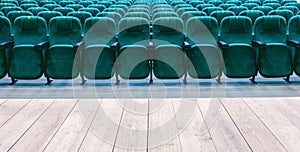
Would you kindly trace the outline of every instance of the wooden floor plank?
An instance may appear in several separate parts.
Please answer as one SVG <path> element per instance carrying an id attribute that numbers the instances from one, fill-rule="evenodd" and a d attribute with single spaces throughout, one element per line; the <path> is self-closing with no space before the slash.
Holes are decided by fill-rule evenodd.
<path id="1" fill-rule="evenodd" d="M 175 112 L 173 104 L 176 100 L 177 99 L 150 99 L 149 102 L 149 116 L 148 147 L 148 151 L 151 152 L 165 152 L 172 151 L 174 152 L 181 151 L 181 147 L 180 142 L 178 128 L 176 123 Z"/>
<path id="2" fill-rule="evenodd" d="M 50 105 L 53 101 L 53 99 L 46 99 L 40 100 L 33 100 L 29 103 L 20 111 L 4 125 L 0 128 L 0 151 L 7 151 L 14 144 L 33 124 L 45 111 Z"/>
<path id="3" fill-rule="evenodd" d="M 125 99 L 125 106 L 123 116 L 122 118 L 117 136 L 116 142 L 114 146 L 114 150 L 115 152 L 124 151 L 145 151 L 147 148 L 147 139 L 148 117 L 148 99 Z"/>
<path id="4" fill-rule="evenodd" d="M 248 106 L 244 101 L 245 100 L 247 101 L 248 99 L 233 98 L 229 98 L 227 99 L 223 99 L 222 103 L 243 135 L 253 151 L 270 151 L 274 152 L 281 151 L 286 151 L 282 145 L 280 143 L 266 127 L 258 118 Z"/>
<path id="5" fill-rule="evenodd" d="M 183 100 L 173 102 L 175 107 L 179 107 L 180 105 L 181 104 L 190 102 L 189 104 L 193 107 L 195 103 L 195 109 L 191 108 L 186 109 L 189 111 L 182 111 L 185 113 L 177 113 L 181 115 L 192 113 L 193 113 L 190 121 L 185 128 L 179 128 L 180 136 L 180 140 L 183 152 L 192 152 L 196 151 L 211 152 L 215 152 L 216 150 L 213 143 L 210 135 L 209 132 L 205 131 L 207 128 L 204 123 L 200 110 L 197 105 L 197 99 L 181 99 Z M 203 125 L 204 129 L 202 131 L 201 127 Z M 177 123 L 179 124 L 178 120 L 177 118 Z M 174 108 L 177 109 L 179 108 Z"/>
<path id="6" fill-rule="evenodd" d="M 300 130 L 300 102 L 299 104 L 300 98 L 294 98 L 290 99 L 282 98 L 276 98 L 278 99 L 273 99 L 277 102 L 272 102 L 272 105 L 279 111 L 289 120 Z"/>
<path id="7" fill-rule="evenodd" d="M 12 117 L 27 104 L 29 103 L 30 99 L 19 99 L 13 100 L 15 99 L 11 99 L 1 105 L 0 106 L 0 128 Z M 2 100 L 5 101 L 7 100 Z"/>
<path id="8" fill-rule="evenodd" d="M 0 99 L 0 106 L 8 100 L 9 99 Z"/>
<path id="9" fill-rule="evenodd" d="M 100 151 L 112 151 L 114 144 L 115 143 L 118 130 L 119 124 L 121 120 L 124 108 L 125 107 L 119 106 L 124 104 L 124 101 L 115 99 L 103 99 L 98 111 L 86 136 L 81 146 L 79 151 L 83 152 Z"/>
<path id="10" fill-rule="evenodd" d="M 10 150 L 11 151 L 20 152 L 20 151 L 24 152 L 29 151 L 27 152 L 34 151 L 42 151 L 50 141 L 64 121 L 72 109 L 75 105 L 77 101 L 76 99 L 61 99 L 59 100 L 55 100 L 53 103 L 47 110 L 35 123 L 21 138 Z"/>
<path id="11" fill-rule="evenodd" d="M 274 107 L 272 106 L 272 102 L 277 102 L 273 100 L 275 99 L 261 98 L 252 98 L 246 101 L 246 102 L 250 107 L 256 114 L 264 123 L 273 134 L 287 150 L 288 151 L 295 151 L 300 149 L 300 130 L 295 126 L 280 112 Z"/>
<path id="12" fill-rule="evenodd" d="M 82 142 L 95 115 L 99 106 L 101 103 L 96 99 L 97 100 L 89 99 L 80 99 L 76 106 L 62 125 L 59 130 L 45 149 L 44 151 L 47 152 L 51 152 L 58 151 L 56 152 L 67 151 L 77 151 L 79 148 Z"/>
<path id="13" fill-rule="evenodd" d="M 213 141 L 216 147 L 217 151 L 241 151 L 245 152 L 247 151 L 251 151 L 247 144 L 238 130 L 230 118 L 228 114 L 222 106 L 219 100 L 220 99 L 210 99 L 208 100 L 202 100 L 198 101 L 202 114 L 207 125 Z"/>

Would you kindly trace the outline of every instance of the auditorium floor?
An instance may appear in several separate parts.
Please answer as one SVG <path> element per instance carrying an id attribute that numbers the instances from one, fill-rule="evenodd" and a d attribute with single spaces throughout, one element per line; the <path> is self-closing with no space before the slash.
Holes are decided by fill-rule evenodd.
<path id="1" fill-rule="evenodd" d="M 53 99 L 0 99 L 0 151 L 14 151 L 18 152 L 31 151 L 99 151 L 103 152 L 108 151 L 186 151 L 190 152 L 199 151 L 294 151 L 300 150 L 300 97 L 280 97 L 275 98 L 171 98 L 161 99 L 157 98 L 121 99 Z"/>

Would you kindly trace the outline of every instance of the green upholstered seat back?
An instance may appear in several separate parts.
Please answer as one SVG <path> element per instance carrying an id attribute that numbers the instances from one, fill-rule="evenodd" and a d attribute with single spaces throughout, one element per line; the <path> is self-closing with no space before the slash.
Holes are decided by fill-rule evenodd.
<path id="1" fill-rule="evenodd" d="M 81 41 L 81 25 L 79 19 L 78 19 L 74 17 L 66 16 L 62 16 L 64 17 L 55 17 L 50 20 L 49 29 L 50 27 L 49 39 L 51 47 L 52 45 L 63 44 L 75 45 L 77 43 Z"/>
<path id="2" fill-rule="evenodd" d="M 153 40 L 156 46 L 157 45 L 169 43 L 181 46 L 184 39 L 183 28 L 183 22 L 180 18 L 176 17 L 162 17 L 155 19 L 153 22 Z"/>
<path id="3" fill-rule="evenodd" d="M 114 41 L 115 43 L 116 29 L 116 24 L 114 20 L 108 17 L 91 17 L 86 20 L 84 26 L 84 30 L 85 36 L 83 40 L 84 41 L 86 46 L 100 44 L 104 44 L 111 45 Z"/>
<path id="4" fill-rule="evenodd" d="M 229 16 L 231 17 L 226 17 L 222 20 L 220 30 L 220 40 L 230 44 L 231 43 L 242 43 L 251 44 L 252 38 L 252 22 L 250 18 L 243 16 Z"/>
<path id="5" fill-rule="evenodd" d="M 138 44 L 142 45 L 147 46 L 150 39 L 150 25 L 149 21 L 143 18 L 139 17 L 130 17 L 126 18 L 122 18 L 118 26 L 119 32 L 119 42 L 121 46 L 129 45 Z"/>
<path id="6" fill-rule="evenodd" d="M 293 17 L 292 17 L 289 22 L 288 27 L 289 35 L 289 39 L 294 40 L 300 41 L 300 16 L 298 15 Z"/>
<path id="7" fill-rule="evenodd" d="M 11 24 L 8 18 L 3 16 L 0 16 L 0 33 L 1 31 L 0 38 L 0 43 L 4 42 L 12 40 L 11 39 Z"/>
<path id="8" fill-rule="evenodd" d="M 215 44 L 218 39 L 218 23 L 216 19 L 212 17 L 204 16 L 200 16 L 202 17 L 193 17 L 191 18 L 187 21 L 186 30 L 187 39 L 191 45 L 194 44 Z M 201 36 L 199 36 L 199 33 L 201 33 Z"/>
<path id="9" fill-rule="evenodd" d="M 262 11 L 258 10 L 244 10 L 246 11 L 242 11 L 239 15 L 241 16 L 245 16 L 249 17 L 252 21 L 253 24 L 257 18 L 261 16 L 264 16 L 264 13 Z"/>
<path id="10" fill-rule="evenodd" d="M 44 19 L 40 17 L 34 16 L 20 16 L 22 17 L 18 17 L 15 21 L 14 28 L 14 39 L 15 45 L 30 44 L 36 45 L 37 44 L 41 42 L 47 41 L 47 35 L 46 37 L 47 29 L 47 25 Z"/>
<path id="11" fill-rule="evenodd" d="M 215 17 L 213 18 L 217 19 L 218 23 L 220 24 L 223 18 L 227 17 L 228 16 L 235 16 L 234 12 L 226 10 L 218 10 L 220 11 L 215 11 L 210 14 L 210 16 Z"/>
<path id="12" fill-rule="evenodd" d="M 267 43 L 286 43 L 286 31 L 287 27 L 286 22 L 284 18 L 280 16 L 274 16 L 276 15 L 272 16 L 264 16 L 260 17 L 255 21 L 254 28 L 254 39 L 257 40 Z"/>

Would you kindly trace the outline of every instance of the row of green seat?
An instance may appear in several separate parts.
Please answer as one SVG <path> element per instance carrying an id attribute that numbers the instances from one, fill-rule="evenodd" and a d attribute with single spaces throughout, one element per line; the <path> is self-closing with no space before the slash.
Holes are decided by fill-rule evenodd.
<path id="1" fill-rule="evenodd" d="M 44 19 L 40 17 L 17 17 L 14 26 L 14 41 L 11 40 L 10 23 L 6 17 L 1 17 L 0 77 L 7 75 L 12 78 L 12 84 L 18 79 L 37 79 L 44 75 L 50 85 L 51 79 L 71 79 L 81 75 L 84 85 L 86 79 L 108 79 L 115 75 L 121 77 L 125 79 L 143 79 L 149 76 L 152 82 L 152 72 L 159 79 L 177 79 L 189 75 L 194 78 L 220 78 L 223 72 L 228 78 L 250 78 L 255 84 L 255 77 L 258 72 L 265 77 L 287 77 L 287 81 L 293 72 L 300 76 L 300 39 L 299 34 L 300 16 L 293 17 L 289 23 L 289 37 L 286 36 L 287 26 L 285 19 L 279 16 L 263 16 L 257 19 L 254 25 L 254 38 L 252 34 L 252 22 L 250 18 L 234 16 L 235 17 L 227 17 L 221 22 L 219 44 L 221 51 L 216 43 L 218 39 L 217 20 L 211 17 L 192 17 L 187 23 L 186 34 L 184 34 L 184 25 L 182 19 L 175 17 L 162 17 L 153 21 L 153 34 L 150 34 L 150 22 L 142 18 L 123 18 L 119 24 L 120 33 L 116 32 L 117 26 L 113 19 L 105 17 L 91 17 L 85 23 L 85 36 L 82 40 L 80 21 L 74 17 L 55 17 L 51 19 L 49 26 L 49 40 L 47 36 L 47 25 Z M 288 45 L 293 46 L 292 50 Z"/>

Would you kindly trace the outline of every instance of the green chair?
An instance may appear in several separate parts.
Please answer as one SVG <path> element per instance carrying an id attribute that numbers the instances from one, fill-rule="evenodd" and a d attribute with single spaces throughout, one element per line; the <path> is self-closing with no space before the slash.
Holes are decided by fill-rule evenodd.
<path id="1" fill-rule="evenodd" d="M 124 10 L 124 12 L 127 12 L 128 10 L 128 6 L 126 5 L 118 4 L 114 4 L 109 7 L 110 8 L 115 8 L 119 9 L 119 8 Z"/>
<path id="2" fill-rule="evenodd" d="M 218 6 L 224 3 L 223 2 L 222 0 L 214 0 L 212 1 L 208 1 L 208 4 L 213 4 L 214 6 Z"/>
<path id="3" fill-rule="evenodd" d="M 89 5 L 88 8 L 94 8 L 98 9 L 99 12 L 102 12 L 106 7 L 104 5 L 100 4 L 91 4 L 93 5 Z"/>
<path id="4" fill-rule="evenodd" d="M 218 23 L 216 19 L 212 17 L 208 16 L 193 17 L 188 20 L 186 24 L 186 41 L 188 44 L 188 48 L 186 48 L 186 53 L 188 58 L 187 63 L 187 73 L 193 78 L 203 78 L 205 79 L 210 78 L 214 78 L 221 75 L 221 53 L 217 46 L 218 34 Z"/>
<path id="5" fill-rule="evenodd" d="M 92 14 L 88 12 L 82 11 L 74 11 L 76 12 L 71 12 L 66 15 L 68 16 L 72 16 L 78 18 L 80 21 L 82 26 L 82 28 L 84 24 L 86 19 L 93 16 L 92 15 Z"/>
<path id="6" fill-rule="evenodd" d="M 141 12 L 145 13 L 150 14 L 150 10 L 147 8 L 130 8 L 128 11 L 128 13 L 135 12 Z"/>
<path id="7" fill-rule="evenodd" d="M 83 5 L 81 6 L 88 7 L 90 5 L 91 5 L 95 4 L 91 1 L 81 1 L 77 3 L 81 5 Z"/>
<path id="8" fill-rule="evenodd" d="M 254 3 L 245 3 L 240 6 L 243 6 L 248 8 L 248 10 L 251 10 L 255 7 L 260 6 L 258 4 Z"/>
<path id="9" fill-rule="evenodd" d="M 7 4 L 10 3 L 16 5 L 14 6 L 19 6 L 19 2 L 16 0 L 3 0 L 0 2 L 5 4 L 6 2 Z"/>
<path id="10" fill-rule="evenodd" d="M 196 16 L 206 16 L 208 15 L 204 12 L 200 11 L 186 11 L 188 12 L 184 12 L 181 16 L 181 20 L 182 19 L 185 24 L 189 18 Z"/>
<path id="11" fill-rule="evenodd" d="M 56 8 L 62 7 L 58 4 L 46 4 L 42 7 L 49 9 L 47 10 L 52 11 Z"/>
<path id="12" fill-rule="evenodd" d="M 284 17 L 287 23 L 288 23 L 289 19 L 294 15 L 292 11 L 288 10 L 273 10 L 269 12 L 268 15 L 278 15 Z"/>
<path id="13" fill-rule="evenodd" d="M 79 4 L 69 4 L 67 5 L 66 6 L 66 7 L 71 8 L 75 11 L 77 11 L 82 8 L 83 8 L 85 7 Z"/>
<path id="14" fill-rule="evenodd" d="M 117 49 L 117 42 L 116 35 L 117 29 L 115 21 L 111 18 L 107 17 L 91 17 L 86 20 L 84 26 L 84 30 L 85 36 L 83 40 L 85 47 L 82 51 L 82 76 L 89 79 L 108 79 L 114 76 L 115 72 L 115 65 Z M 84 77 L 83 79 L 82 84 L 85 84 Z"/>
<path id="15" fill-rule="evenodd" d="M 46 8 L 42 7 L 31 7 L 33 8 L 29 8 L 28 11 L 30 12 L 35 16 L 37 16 L 38 13 L 44 11 L 50 11 Z"/>
<path id="16" fill-rule="evenodd" d="M 81 11 L 82 11 L 91 13 L 93 17 L 94 16 L 95 17 L 99 12 L 99 10 L 95 8 L 82 8 L 78 10 Z"/>
<path id="17" fill-rule="evenodd" d="M 250 3 L 254 3 L 260 6 L 262 5 L 262 2 L 259 0 L 248 0 L 243 4 Z"/>
<path id="18" fill-rule="evenodd" d="M 60 1 L 59 4 L 60 5 L 63 7 L 67 7 L 66 6 L 71 4 L 75 4 L 75 2 L 73 1 Z"/>
<path id="19" fill-rule="evenodd" d="M 251 80 L 255 84 L 255 77 L 257 74 L 258 69 L 257 68 L 257 54 L 253 48 L 251 44 L 252 44 L 252 21 L 249 17 L 243 16 L 234 16 L 232 17 L 227 17 L 222 20 L 220 30 L 220 38 L 219 45 L 222 50 L 222 54 L 224 61 L 225 66 L 223 71 L 226 76 L 230 78 L 248 78 L 252 77 Z"/>
<path id="20" fill-rule="evenodd" d="M 173 12 L 159 12 L 152 15 L 152 20 L 154 20 L 158 18 L 165 17 L 179 17 L 177 13 Z"/>
<path id="21" fill-rule="evenodd" d="M 18 6 L 12 3 L 0 3 L 0 9 L 3 7 L 16 7 Z"/>
<path id="22" fill-rule="evenodd" d="M 112 3 L 107 1 L 100 1 L 96 4 L 100 4 L 103 5 L 107 8 L 111 5 L 112 5 Z"/>
<path id="23" fill-rule="evenodd" d="M 247 10 L 248 10 L 248 8 L 243 6 L 234 6 L 236 7 L 231 7 L 226 10 L 233 11 L 234 12 L 236 16 L 238 16 L 240 12 Z"/>
<path id="24" fill-rule="evenodd" d="M 267 4 L 263 4 L 262 6 L 266 6 L 270 7 L 275 10 L 276 9 L 281 6 L 280 4 L 276 3 L 265 3 Z"/>
<path id="25" fill-rule="evenodd" d="M 201 10 L 206 13 L 208 15 L 210 15 L 212 12 L 220 10 L 224 10 L 220 7 L 207 7 Z"/>
<path id="26" fill-rule="evenodd" d="M 147 13 L 143 12 L 128 12 L 130 13 L 126 13 L 124 17 L 124 18 L 131 17 L 141 17 L 149 21 L 150 21 L 150 17 Z"/>
<path id="27" fill-rule="evenodd" d="M 19 6 L 24 10 L 28 10 L 30 8 L 35 7 L 39 7 L 38 4 L 23 4 Z"/>
<path id="28" fill-rule="evenodd" d="M 241 16 L 245 16 L 249 17 L 252 21 L 253 25 L 255 21 L 258 17 L 263 16 L 264 16 L 264 13 L 262 11 L 258 10 L 245 10 L 247 11 L 243 11 L 238 15 Z"/>
<path id="29" fill-rule="evenodd" d="M 293 70 L 292 65 L 292 56 L 291 51 L 286 44 L 287 37 L 286 35 L 287 27 L 285 19 L 282 16 L 264 16 L 260 17 L 255 21 L 254 28 L 254 38 L 253 45 L 259 50 L 258 63 L 259 73 L 264 77 L 287 77 L 286 81 L 289 82 L 289 77 L 292 73 Z"/>
<path id="30" fill-rule="evenodd" d="M 226 10 L 230 7 L 233 7 L 237 5 L 234 4 L 222 4 L 218 6 L 220 7 L 225 10 Z"/>
<path id="31" fill-rule="evenodd" d="M 55 1 L 43 0 L 39 2 L 39 6 L 42 7 L 47 4 L 56 4 L 56 2 Z"/>
<path id="32" fill-rule="evenodd" d="M 6 17 L 8 13 L 12 11 L 22 11 L 22 8 L 18 7 L 2 7 L 0 10 Z"/>
<path id="33" fill-rule="evenodd" d="M 262 11 L 266 16 L 271 10 L 272 12 L 273 8 L 268 6 L 259 6 L 255 7 L 251 10 L 259 10 Z"/>
<path id="34" fill-rule="evenodd" d="M 70 79 L 74 78 L 78 76 L 80 71 L 80 54 L 76 52 L 80 49 L 81 41 L 81 25 L 79 20 L 75 17 L 65 16 L 60 17 L 55 17 L 50 20 L 49 26 L 50 30 L 49 37 L 50 47 L 46 54 L 46 70 L 45 75 L 47 78 L 47 84 L 49 85 L 51 82 L 50 78 L 55 79 Z"/>
<path id="35" fill-rule="evenodd" d="M 62 13 L 55 11 L 43 11 L 37 14 L 39 15 L 36 15 L 41 17 L 44 18 L 48 26 L 50 22 L 51 17 L 52 18 L 58 16 L 63 16 Z"/>
<path id="36" fill-rule="evenodd" d="M 281 10 L 289 10 L 293 12 L 295 14 L 297 14 L 299 10 L 296 6 L 282 6 L 276 9 Z"/>
<path id="37" fill-rule="evenodd" d="M 288 24 L 288 39 L 287 44 L 294 47 L 293 52 L 294 56 L 293 61 L 293 69 L 296 75 L 300 76 L 300 27 L 300 17 L 298 14 L 297 16 L 293 16 L 290 20 Z"/>
<path id="38" fill-rule="evenodd" d="M 97 14 L 97 17 L 107 17 L 111 18 L 116 22 L 114 23 L 118 24 L 122 17 L 119 13 L 115 12 L 101 12 Z"/>
<path id="39" fill-rule="evenodd" d="M 33 14 L 31 12 L 27 11 L 12 11 L 8 13 L 7 16 L 10 21 L 13 27 L 15 19 L 20 16 L 33 16 Z"/>
<path id="40" fill-rule="evenodd" d="M 235 13 L 231 11 L 227 10 L 218 10 L 220 11 L 215 11 L 210 14 L 210 16 L 215 17 L 213 18 L 217 19 L 218 23 L 220 24 L 223 18 L 227 17 L 228 16 L 235 16 Z"/>
<path id="41" fill-rule="evenodd" d="M 190 4 L 194 7 L 196 7 L 196 6 L 201 4 L 205 4 L 205 2 L 203 1 L 192 1 L 188 4 Z"/>
<path id="42" fill-rule="evenodd" d="M 184 38 L 183 30 L 184 26 L 183 22 L 180 18 L 176 17 L 161 17 L 153 20 L 153 34 L 152 38 L 153 38 L 154 49 L 153 56 L 155 57 L 153 63 L 153 71 L 155 76 L 160 79 L 177 79 L 182 77 L 186 73 L 185 62 L 185 55 L 184 51 L 182 47 L 183 46 Z"/>
<path id="43" fill-rule="evenodd" d="M 0 78 L 2 78 L 6 76 L 8 70 L 7 55 L 9 51 L 10 51 L 13 46 L 13 44 L 11 34 L 11 25 L 9 19 L 3 16 L 0 16 L 0 36 Z"/>
<path id="44" fill-rule="evenodd" d="M 67 16 L 68 13 L 73 12 L 74 12 L 74 9 L 66 7 L 56 7 L 58 8 L 54 8 L 53 11 L 55 11 L 60 12 L 63 16 Z"/>
<path id="45" fill-rule="evenodd" d="M 150 39 L 150 23 L 147 19 L 139 17 L 127 17 L 129 18 L 124 18 L 120 21 L 118 26 L 119 32 L 118 38 L 119 38 L 120 49 L 118 52 L 118 63 L 117 74 L 124 79 L 144 79 L 148 77 L 151 70 L 150 61 L 150 52 L 148 51 L 148 47 Z M 152 82 L 152 79 L 149 80 Z"/>
<path id="46" fill-rule="evenodd" d="M 243 4 L 243 2 L 238 0 L 230 0 L 225 2 L 227 3 L 225 4 L 233 4 L 237 6 L 239 6 Z"/>
<path id="47" fill-rule="evenodd" d="M 283 0 L 282 2 L 281 0 L 281 5 L 284 6 L 284 5 L 290 3 L 294 3 L 298 1 L 294 0 Z"/>
<path id="48" fill-rule="evenodd" d="M 20 2 L 21 6 L 23 4 L 38 4 L 38 2 L 34 0 L 21 0 L 21 4 Z"/>
<path id="49" fill-rule="evenodd" d="M 209 7 L 216 7 L 212 4 L 200 4 L 195 7 L 200 11 L 203 11 L 204 8 Z"/>
<path id="50" fill-rule="evenodd" d="M 191 7 L 184 7 L 177 9 L 176 14 L 177 12 L 178 16 L 183 16 L 181 15 L 185 12 L 192 11 L 199 11 L 195 8 Z"/>
<path id="51" fill-rule="evenodd" d="M 120 8 L 106 8 L 106 10 L 105 8 L 103 12 L 114 12 L 118 13 L 123 17 L 124 16 L 126 12 L 125 13 L 124 9 Z"/>
<path id="52" fill-rule="evenodd" d="M 17 18 L 16 18 L 14 26 L 14 47 L 9 53 L 8 63 L 9 67 L 8 73 L 12 80 L 12 84 L 16 83 L 16 79 L 37 79 L 41 77 L 45 71 L 45 52 L 49 46 L 49 42 L 47 40 L 47 25 L 44 19 L 40 17 L 32 16 L 22 16 Z"/>

